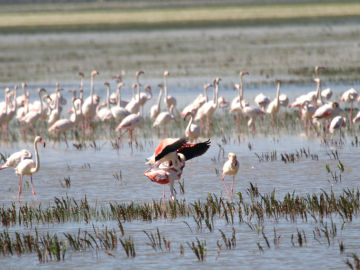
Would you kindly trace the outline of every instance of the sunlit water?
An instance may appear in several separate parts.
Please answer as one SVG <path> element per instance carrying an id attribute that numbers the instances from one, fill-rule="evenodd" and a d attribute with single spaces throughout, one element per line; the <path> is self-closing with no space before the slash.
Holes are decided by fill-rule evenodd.
<path id="1" fill-rule="evenodd" d="M 359 247 L 359 219 L 355 218 L 352 223 L 346 224 L 343 231 L 329 247 L 323 237 L 319 242 L 314 240 L 313 231 L 317 224 L 309 219 L 306 224 L 299 219 L 296 223 L 282 219 L 278 222 L 265 218 L 265 232 L 269 239 L 272 248 L 268 249 L 262 236 L 251 230 L 247 224 L 235 222 L 237 245 L 233 250 L 222 249 L 219 255 L 216 242 L 222 238 L 218 229 L 223 230 L 227 235 L 231 235 L 232 225 L 227 225 L 223 219 L 216 219 L 214 233 L 205 229 L 201 232 L 197 231 L 193 219 L 180 218 L 173 220 L 161 219 L 150 223 L 138 221 L 124 223 L 125 234 L 134 236 L 137 257 L 128 260 L 120 247 L 111 253 L 116 257 L 110 257 L 102 251 L 73 252 L 67 251 L 65 261 L 40 264 L 35 254 L 27 254 L 20 256 L 0 257 L 0 262 L 7 265 L 7 269 L 33 268 L 35 264 L 42 269 L 86 269 L 90 268 L 105 269 L 141 269 L 145 268 L 174 269 L 224 269 L 228 268 L 257 269 L 336 269 L 345 268 L 346 254 L 340 255 L 338 241 L 344 241 L 346 252 L 358 251 Z M 240 164 L 240 169 L 235 182 L 235 192 L 241 191 L 245 195 L 250 182 L 258 186 L 261 193 L 269 193 L 275 190 L 279 199 L 289 192 L 298 194 L 315 193 L 332 190 L 338 194 L 345 188 L 358 188 L 359 176 L 356 165 L 360 157 L 358 148 L 351 145 L 352 137 L 346 137 L 342 146 L 330 146 L 322 144 L 319 138 L 306 138 L 303 134 L 293 135 L 281 134 L 277 136 L 242 136 L 225 143 L 218 137 L 211 138 L 211 146 L 205 155 L 187 162 L 183 175 L 185 186 L 185 194 L 180 194 L 178 185 L 176 185 L 177 199 L 184 199 L 188 202 L 206 199 L 209 192 L 224 197 L 225 192 L 221 179 L 221 169 L 229 151 L 236 153 Z M 37 196 L 42 205 L 52 204 L 55 197 L 67 196 L 82 199 L 86 196 L 91 204 L 105 204 L 111 201 L 123 202 L 160 200 L 162 196 L 162 186 L 152 182 L 143 175 L 147 167 L 144 163 L 146 158 L 150 156 L 160 139 L 155 137 L 139 139 L 140 145 L 132 151 L 125 141 L 118 151 L 113 149 L 108 140 L 96 141 L 100 149 L 87 148 L 83 150 L 77 150 L 73 147 L 48 141 L 45 149 L 39 146 L 40 162 L 40 171 L 33 176 Z M 169 82 L 170 93 L 178 98 L 179 109 L 202 91 L 202 86 L 209 78 L 193 80 L 194 84 L 182 84 L 176 80 Z M 0 203 L 6 207 L 17 200 L 18 178 L 11 168 L 1 171 Z M 94 220 L 90 224 L 76 223 L 38 225 L 39 231 L 50 232 L 75 232 L 80 228 L 84 230 L 92 230 L 92 224 L 99 227 L 117 228 L 116 222 L 98 222 Z M 171 242 L 171 253 L 155 251 L 147 244 L 148 240 L 143 231 L 155 231 L 157 227 Z M 186 243 L 195 241 L 196 237 L 206 241 L 207 257 L 204 263 L 199 263 Z M 283 163 L 280 157 L 282 153 L 294 153 L 302 148 L 309 149 L 310 153 L 318 155 L 318 160 L 303 157 L 293 163 Z M 270 96 L 275 97 L 275 85 L 245 86 L 245 97 L 252 102 L 254 95 L 261 91 Z M 336 172 L 338 160 L 331 159 L 331 150 L 339 152 L 339 158 L 345 167 L 341 182 L 334 181 L 326 169 L 326 163 Z M 284 85 L 282 89 L 292 100 L 299 94 L 315 89 L 315 84 L 307 85 Z M 9 144 L 1 143 L 1 153 L 11 153 L 23 148 L 32 149 L 32 144 L 20 142 Z M 292 247 L 290 235 L 297 233 L 297 229 L 306 233 L 307 241 L 302 248 Z M 219 92 L 230 101 L 237 93 L 231 89 L 232 83 L 237 81 L 235 77 L 225 81 Z M 23 190 L 22 202 L 37 205 L 31 191 L 28 177 Z M 353 86 L 351 83 L 339 85 L 327 85 L 334 90 L 334 98 L 338 99 L 341 92 Z M 277 160 L 260 162 L 256 154 L 268 153 L 277 151 Z M 275 248 L 272 241 L 274 227 L 281 236 L 279 248 Z M 53 88 L 49 85 L 30 85 L 32 100 L 37 87 Z M 105 91 L 101 84 L 96 84 L 96 92 L 105 98 Z M 28 228 L 10 227 L 9 232 L 34 230 Z M 129 99 L 131 91 L 128 86 L 123 94 L 123 99 Z M 64 178 L 71 178 L 71 188 L 64 187 Z M 76 82 L 62 85 L 66 89 L 77 87 Z M 183 257 L 180 253 L 180 243 L 186 249 Z M 341 219 L 335 217 L 335 221 L 340 229 Z M 260 252 L 257 243 L 264 247 L 264 252 Z M 114 174 L 121 174 L 122 178 L 117 180 Z M 188 222 L 193 231 L 188 228 L 183 221 Z M 155 103 L 155 97 L 146 108 Z M 223 147 L 224 153 L 220 151 L 219 143 Z M 225 182 L 231 184 L 230 176 Z M 155 85 L 159 81 L 148 81 Z M 70 98 L 70 94 L 65 93 L 66 98 Z M 166 197 L 169 190 L 166 185 Z M 155 86 L 154 95 L 158 93 Z"/>

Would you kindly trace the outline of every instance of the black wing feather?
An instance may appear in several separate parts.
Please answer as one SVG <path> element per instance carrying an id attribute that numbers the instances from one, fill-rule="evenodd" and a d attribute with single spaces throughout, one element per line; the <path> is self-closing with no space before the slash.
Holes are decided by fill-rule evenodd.
<path id="1" fill-rule="evenodd" d="M 162 152 L 161 152 L 155 157 L 155 161 L 157 161 L 164 157 L 165 156 L 169 153 L 174 152 L 182 146 L 187 143 L 187 139 L 185 138 L 180 138 L 172 144 L 165 147 Z"/>
<path id="2" fill-rule="evenodd" d="M 186 160 L 193 159 L 191 158 L 197 157 L 204 154 L 208 149 L 209 148 L 211 143 L 210 139 L 204 142 L 198 143 L 193 146 L 189 147 L 185 147 L 181 149 L 181 150 L 177 152 L 180 153 L 184 155 Z"/>

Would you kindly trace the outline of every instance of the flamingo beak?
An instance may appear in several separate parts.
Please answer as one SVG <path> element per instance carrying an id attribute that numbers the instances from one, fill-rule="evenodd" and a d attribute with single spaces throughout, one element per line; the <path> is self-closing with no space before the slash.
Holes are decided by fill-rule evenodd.
<path id="1" fill-rule="evenodd" d="M 41 139 L 41 142 L 44 148 L 45 148 L 46 144 L 44 140 Z"/>

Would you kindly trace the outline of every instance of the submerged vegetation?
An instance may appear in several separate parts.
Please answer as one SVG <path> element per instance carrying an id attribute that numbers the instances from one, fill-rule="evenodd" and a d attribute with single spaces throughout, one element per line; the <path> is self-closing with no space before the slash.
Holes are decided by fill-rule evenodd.
<path id="1" fill-rule="evenodd" d="M 195 241 L 180 239 L 180 256 L 185 250 L 185 243 L 199 261 L 204 261 L 210 255 L 208 241 L 200 240 L 196 235 L 207 232 L 215 235 L 217 230 L 220 234 L 216 242 L 218 258 L 226 250 L 238 249 L 237 230 L 244 225 L 257 234 L 259 238 L 253 243 L 261 253 L 266 252 L 265 247 L 269 249 L 287 246 L 300 248 L 309 244 L 310 239 L 326 246 L 335 246 L 338 242 L 340 253 L 354 258 L 355 265 L 357 256 L 344 254 L 346 242 L 341 236 L 348 225 L 355 219 L 359 219 L 360 207 L 360 189 L 345 189 L 339 194 L 323 191 L 319 194 L 310 194 L 298 195 L 294 192 L 285 194 L 282 198 L 277 198 L 275 190 L 269 194 L 259 193 L 258 188 L 251 183 L 245 194 L 239 192 L 230 200 L 209 193 L 205 201 L 198 200 L 193 202 L 179 201 L 154 201 L 150 203 L 117 203 L 113 202 L 100 204 L 90 205 L 86 198 L 79 201 L 72 198 L 55 198 L 54 202 L 48 205 L 32 206 L 28 204 L 0 208 L 0 221 L 4 228 L 0 235 L 0 254 L 4 256 L 19 255 L 26 253 L 33 253 L 37 255 L 39 262 L 67 260 L 67 254 L 78 251 L 103 250 L 108 256 L 119 256 L 119 242 L 126 257 L 133 257 L 137 255 L 136 246 L 142 244 L 135 240 L 139 235 L 126 229 L 133 221 L 148 222 L 165 219 L 172 220 L 195 220 L 196 229 L 186 221 L 183 223 L 195 237 Z M 171 246 L 176 242 L 167 238 L 157 227 L 155 232 L 143 230 L 147 238 L 147 244 L 155 251 L 172 252 Z M 45 224 L 62 224 L 69 223 L 90 223 L 92 230 L 80 229 L 75 232 L 53 233 L 43 232 L 37 228 Z M 314 230 L 296 228 L 292 235 L 280 235 L 276 225 L 280 222 L 285 222 L 291 224 L 309 224 Z M 96 227 L 94 222 L 106 222 L 110 224 L 102 228 Z M 268 236 L 270 223 L 273 223 L 273 240 Z M 11 227 L 23 227 L 23 232 L 12 232 Z M 345 264 L 350 265 L 348 258 Z"/>

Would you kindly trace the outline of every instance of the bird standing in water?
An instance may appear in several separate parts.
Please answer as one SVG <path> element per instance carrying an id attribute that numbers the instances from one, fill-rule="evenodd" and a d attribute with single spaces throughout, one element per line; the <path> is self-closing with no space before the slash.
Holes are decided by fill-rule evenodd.
<path id="1" fill-rule="evenodd" d="M 224 184 L 227 194 L 229 194 L 229 191 L 226 184 L 224 180 L 226 175 L 232 175 L 233 177 L 233 179 L 231 189 L 231 195 L 233 195 L 233 189 L 235 177 L 236 173 L 237 174 L 239 167 L 239 162 L 238 162 L 235 154 L 233 153 L 229 153 L 228 155 L 228 159 L 224 164 L 223 166 L 222 181 Z"/>

